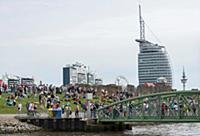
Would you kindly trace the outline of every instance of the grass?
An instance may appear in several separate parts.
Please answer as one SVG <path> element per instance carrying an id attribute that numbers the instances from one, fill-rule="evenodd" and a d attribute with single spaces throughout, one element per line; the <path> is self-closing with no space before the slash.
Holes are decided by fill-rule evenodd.
<path id="1" fill-rule="evenodd" d="M 48 110 L 48 109 L 40 105 L 39 104 L 39 99 L 37 95 L 37 97 L 31 96 L 29 98 L 25 98 L 27 97 L 20 99 L 22 100 L 17 99 L 16 102 L 16 106 L 7 106 L 6 104 L 6 100 L 9 95 L 10 97 L 10 93 L 3 93 L 0 99 L 0 114 L 15 114 L 19 113 L 18 109 L 17 108 L 18 103 L 21 102 L 22 104 L 22 109 L 21 113 L 27 113 L 26 106 L 27 102 L 33 102 L 38 103 L 38 111 L 41 112 L 47 112 Z M 58 95 L 60 98 L 61 105 L 65 105 L 67 102 L 66 103 L 65 98 L 63 94 L 58 94 Z M 74 111 L 76 105 L 72 99 L 73 98 L 70 98 L 70 102 L 69 100 L 71 107 L 72 111 Z M 92 102 L 96 102 L 99 103 L 100 101 L 100 99 L 98 98 L 96 98 L 92 100 Z M 85 103 L 86 101 L 86 99 L 82 98 L 81 99 L 81 103 Z M 111 103 L 109 101 L 107 102 L 106 100 L 106 104 L 107 104 Z M 81 111 L 81 105 L 79 105 Z"/>
<path id="2" fill-rule="evenodd" d="M 18 110 L 17 105 L 19 101 L 19 99 L 16 100 L 17 104 L 16 102 L 16 106 L 8 106 L 6 103 L 7 97 L 10 96 L 10 93 L 3 93 L 0 99 L 0 114 L 15 114 L 19 113 Z M 31 97 L 29 98 L 24 98 L 21 100 L 22 106 L 23 107 L 21 113 L 25 113 L 27 112 L 26 109 L 26 103 L 29 102 L 33 101 L 34 102 L 38 102 L 38 98 Z"/>

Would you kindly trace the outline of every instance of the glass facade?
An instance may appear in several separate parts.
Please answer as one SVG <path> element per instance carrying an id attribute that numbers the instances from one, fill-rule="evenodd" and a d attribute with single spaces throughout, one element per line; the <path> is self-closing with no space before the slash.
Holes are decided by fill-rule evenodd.
<path id="1" fill-rule="evenodd" d="M 167 79 L 167 85 L 172 86 L 172 75 L 170 63 L 167 52 L 164 46 L 159 46 L 158 44 L 154 44 L 145 40 L 136 40 L 138 43 L 139 41 L 140 51 L 138 55 L 138 68 L 139 84 L 150 83 L 155 83 L 159 80 L 158 79 L 162 77 Z"/>

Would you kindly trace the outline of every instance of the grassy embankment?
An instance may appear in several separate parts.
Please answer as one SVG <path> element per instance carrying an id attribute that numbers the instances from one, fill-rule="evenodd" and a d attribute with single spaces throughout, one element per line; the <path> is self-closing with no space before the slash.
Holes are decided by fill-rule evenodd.
<path id="1" fill-rule="evenodd" d="M 6 103 L 7 97 L 11 95 L 8 93 L 3 93 L 0 99 L 0 114 L 15 114 L 19 113 L 17 107 L 17 105 L 19 101 L 19 99 L 16 100 L 17 103 L 16 106 L 8 106 Z M 22 109 L 21 113 L 26 113 L 26 104 L 28 101 L 31 102 L 38 102 L 38 98 L 35 98 L 31 97 L 29 98 L 23 98 L 21 101 L 22 105 Z"/>
<path id="2" fill-rule="evenodd" d="M 8 106 L 6 103 L 6 101 L 7 97 L 11 94 L 7 93 L 3 93 L 0 99 L 0 114 L 17 114 L 19 113 L 17 108 L 17 106 L 19 102 L 19 100 L 22 104 L 22 111 L 20 113 L 27 113 L 26 106 L 27 102 L 33 102 L 37 104 L 38 106 L 38 111 L 41 112 L 48 112 L 48 110 L 41 105 L 39 105 L 39 100 L 37 95 L 37 97 L 31 96 L 29 98 L 25 98 L 27 97 L 20 99 L 22 100 L 17 99 L 16 102 L 17 102 L 16 106 Z M 64 95 L 59 94 L 61 105 L 65 104 L 67 103 L 64 98 Z M 75 104 L 73 100 L 71 98 L 70 100 L 70 104 L 73 111 L 74 111 L 75 107 Z M 91 100 L 94 102 L 99 102 L 99 98 L 98 98 Z M 81 98 L 81 103 L 85 103 L 86 101 L 86 99 Z M 106 103 L 108 104 L 112 102 L 107 101 Z"/>

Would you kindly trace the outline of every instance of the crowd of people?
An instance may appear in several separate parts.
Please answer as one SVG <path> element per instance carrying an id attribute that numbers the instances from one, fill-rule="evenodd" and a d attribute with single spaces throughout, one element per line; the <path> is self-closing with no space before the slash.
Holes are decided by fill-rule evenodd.
<path id="1" fill-rule="evenodd" d="M 153 96 L 140 99 L 134 99 L 127 102 L 118 103 L 112 106 L 109 106 L 103 110 L 103 112 L 102 116 L 106 118 L 132 118 L 144 116 L 157 117 L 161 116 L 162 119 L 167 118 L 175 118 L 177 117 L 182 118 L 191 116 L 196 117 L 198 114 L 198 96 L 185 96 L 184 95 L 180 96 L 168 97 L 170 96 L 164 97 L 159 100 L 158 96 Z"/>
<path id="2" fill-rule="evenodd" d="M 75 117 L 79 117 L 81 112 L 82 114 L 83 112 L 83 116 L 87 118 L 95 118 L 97 109 L 109 104 L 110 103 L 130 97 L 132 97 L 132 95 L 127 93 L 118 91 L 115 93 L 110 93 L 106 90 L 97 91 L 97 89 L 92 87 L 82 87 L 78 85 L 72 85 L 57 87 L 52 85 L 42 84 L 42 81 L 39 85 L 35 85 L 35 84 L 30 86 L 26 85 L 13 85 L 10 87 L 10 91 L 4 90 L 5 93 L 10 93 L 7 97 L 6 104 L 8 106 L 14 106 L 18 108 L 18 110 L 22 111 L 23 110 L 21 109 L 26 107 L 22 107 L 23 100 L 27 99 L 28 100 L 26 106 L 27 113 L 28 112 L 32 112 L 38 110 L 39 108 L 43 110 L 40 111 L 46 111 L 50 112 L 55 111 L 61 111 L 61 112 L 64 116 L 68 117 L 72 116 L 73 113 Z M 56 112 L 52 112 L 54 113 L 54 115 L 50 114 L 54 117 Z M 36 105 L 37 101 L 39 106 Z M 30 97 L 30 102 L 29 100 Z"/>
<path id="3" fill-rule="evenodd" d="M 58 116 L 64 116 L 68 118 L 71 117 L 80 117 L 80 113 L 82 113 L 82 117 L 87 118 L 96 118 L 97 109 L 101 108 L 114 102 L 134 97 L 134 94 L 129 92 L 123 91 L 119 91 L 111 92 L 105 89 L 97 90 L 97 88 L 89 86 L 88 87 L 77 85 L 70 85 L 58 87 L 56 86 L 44 84 L 42 82 L 38 85 L 34 85 L 30 86 L 26 85 L 14 85 L 10 87 L 10 91 L 4 90 L 2 87 L 0 90 L 0 97 L 2 92 L 9 93 L 7 96 L 6 103 L 7 106 L 13 106 L 18 108 L 18 111 L 22 111 L 23 105 L 22 103 L 25 99 L 28 100 L 26 104 L 26 111 L 29 113 L 33 113 L 39 109 L 44 112 L 50 112 L 50 117 L 54 117 L 59 115 L 56 113 L 62 113 Z M 197 111 L 197 101 L 191 97 L 183 98 L 178 99 L 180 100 L 171 98 L 162 102 L 160 106 L 162 116 L 172 116 L 178 114 L 178 110 L 182 115 L 195 115 Z M 120 104 L 117 106 L 108 108 L 106 112 L 109 114 L 114 113 L 118 114 L 120 116 L 126 116 L 128 111 L 126 105 Z M 145 114 L 149 114 L 152 109 L 152 105 L 151 101 L 145 100 L 142 105 Z M 133 112 L 137 112 L 137 108 L 130 104 L 129 107 L 129 111 L 133 110 Z M 156 105 L 156 102 L 153 104 Z"/>

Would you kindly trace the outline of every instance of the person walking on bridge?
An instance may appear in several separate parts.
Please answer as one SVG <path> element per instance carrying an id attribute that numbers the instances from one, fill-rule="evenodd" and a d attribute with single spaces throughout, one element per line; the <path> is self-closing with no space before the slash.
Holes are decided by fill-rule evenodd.
<path id="1" fill-rule="evenodd" d="M 165 111 L 166 113 L 167 106 L 165 102 L 163 102 L 161 106 L 161 117 L 163 118 L 165 115 Z"/>

